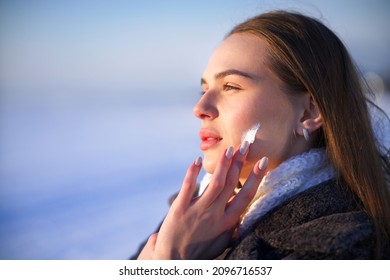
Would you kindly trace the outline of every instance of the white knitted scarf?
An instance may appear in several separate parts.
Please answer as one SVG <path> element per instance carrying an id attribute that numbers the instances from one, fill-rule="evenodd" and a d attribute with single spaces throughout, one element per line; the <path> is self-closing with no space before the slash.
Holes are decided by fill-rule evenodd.
<path id="1" fill-rule="evenodd" d="M 284 162 L 274 169 L 267 173 L 260 184 L 254 199 L 241 221 L 239 228 L 239 233 L 242 233 L 246 230 L 258 219 L 274 208 L 293 196 L 330 179 L 334 178 L 336 173 L 334 168 L 330 164 L 324 148 L 313 149 L 305 153 L 293 157 Z"/>
<path id="2" fill-rule="evenodd" d="M 313 149 L 305 153 L 293 157 L 284 162 L 274 169 L 268 172 L 260 184 L 254 199 L 241 220 L 238 231 L 240 235 L 246 230 L 258 219 L 274 208 L 293 196 L 330 179 L 334 178 L 336 173 L 334 168 L 330 164 L 324 148 Z M 200 184 L 200 193 L 202 193 L 210 181 L 211 175 L 206 173 Z"/>

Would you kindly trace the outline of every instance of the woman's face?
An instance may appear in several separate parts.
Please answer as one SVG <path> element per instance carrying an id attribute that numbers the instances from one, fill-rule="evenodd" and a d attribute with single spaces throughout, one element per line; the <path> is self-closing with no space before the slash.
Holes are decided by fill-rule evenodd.
<path id="1" fill-rule="evenodd" d="M 201 79 L 203 94 L 200 100 L 194 108 L 194 114 L 202 121 L 202 127 L 200 131 L 201 148 L 204 153 L 203 165 L 207 172 L 213 173 L 216 166 L 217 160 L 224 151 L 232 145 L 235 149 L 241 144 L 243 133 L 258 123 L 262 125 L 257 134 L 255 142 L 251 145 L 249 153 L 241 174 L 241 181 L 247 177 L 256 161 L 265 156 L 269 157 L 268 169 L 272 169 L 288 158 L 301 152 L 306 148 L 302 146 L 302 140 L 293 135 L 304 113 L 304 95 L 294 96 L 288 95 L 282 88 L 282 83 L 266 64 L 267 46 L 262 39 L 250 34 L 241 33 L 229 36 L 216 50 L 212 55 Z"/>

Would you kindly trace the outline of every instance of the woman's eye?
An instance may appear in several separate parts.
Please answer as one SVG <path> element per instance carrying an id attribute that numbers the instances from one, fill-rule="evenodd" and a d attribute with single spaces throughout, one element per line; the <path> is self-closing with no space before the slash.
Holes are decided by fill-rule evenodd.
<path id="1" fill-rule="evenodd" d="M 238 90 L 240 89 L 239 87 L 228 84 L 225 84 L 223 87 L 224 91 Z"/>

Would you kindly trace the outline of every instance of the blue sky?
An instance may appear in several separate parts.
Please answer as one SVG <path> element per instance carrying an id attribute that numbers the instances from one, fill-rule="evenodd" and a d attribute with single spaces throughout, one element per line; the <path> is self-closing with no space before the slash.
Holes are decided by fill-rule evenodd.
<path id="1" fill-rule="evenodd" d="M 5 0 L 0 3 L 0 58 L 2 62 L 0 70 L 0 80 L 3 88 L 21 90 L 57 90 L 65 88 L 78 91 L 93 90 L 126 90 L 140 88 L 158 89 L 162 86 L 178 89 L 198 86 L 199 78 L 211 52 L 229 29 L 237 23 L 257 13 L 272 9 L 293 9 L 307 13 L 320 18 L 338 33 L 347 44 L 355 58 L 364 70 L 377 71 L 389 71 L 390 57 L 389 52 L 390 46 L 389 19 L 390 2 L 385 0 L 366 0 L 322 1 L 318 0 L 282 1 L 255 1 L 251 0 L 237 1 L 226 0 L 222 1 L 127 1 L 119 0 L 109 1 L 75 0 L 61 1 L 38 0 L 34 1 L 18 0 Z"/>

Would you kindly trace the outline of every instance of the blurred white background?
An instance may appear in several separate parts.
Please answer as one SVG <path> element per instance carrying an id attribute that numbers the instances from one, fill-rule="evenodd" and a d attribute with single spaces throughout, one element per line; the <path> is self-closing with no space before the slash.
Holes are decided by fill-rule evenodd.
<path id="1" fill-rule="evenodd" d="M 200 124 L 192 114 L 192 108 L 200 95 L 199 79 L 212 51 L 234 25 L 256 14 L 273 9 L 288 9 L 302 12 L 320 19 L 338 34 L 346 44 L 359 67 L 374 82 L 378 92 L 378 102 L 390 114 L 389 88 L 390 80 L 390 2 L 385 0 L 292 0 L 278 1 L 264 0 L 168 1 L 82 0 L 53 1 L 47 0 L 1 0 L 0 5 L 0 259 L 125 259 L 135 252 L 138 245 L 153 231 L 168 209 L 168 197 L 178 190 L 188 165 L 200 154 L 198 132 Z"/>

